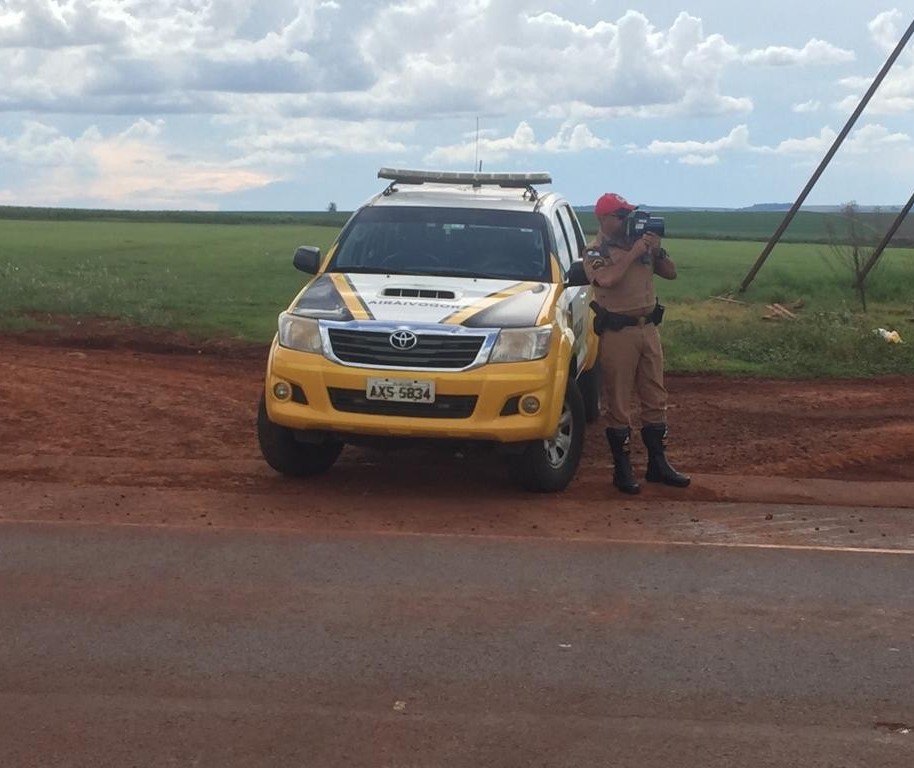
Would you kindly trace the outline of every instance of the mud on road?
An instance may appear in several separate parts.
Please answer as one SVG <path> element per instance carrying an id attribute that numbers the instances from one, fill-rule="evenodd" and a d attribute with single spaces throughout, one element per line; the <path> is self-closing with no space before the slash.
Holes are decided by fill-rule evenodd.
<path id="1" fill-rule="evenodd" d="M 906 509 L 914 506 L 914 390 L 908 377 L 856 380 L 791 381 L 670 374 L 670 458 L 678 469 L 693 474 L 693 485 L 685 491 L 648 485 L 639 497 L 623 497 L 611 487 L 608 455 L 601 424 L 589 428 L 579 474 L 565 493 L 545 496 L 526 494 L 511 487 L 499 462 L 492 457 L 411 450 L 384 453 L 349 446 L 326 477 L 294 481 L 274 474 L 259 457 L 254 423 L 267 346 L 222 342 L 202 345 L 180 337 L 99 322 L 74 324 L 58 334 L 8 334 L 0 338 L 0 519 L 70 520 L 193 525 L 248 525 L 413 531 L 558 535 L 645 536 L 645 527 L 673 527 L 678 538 L 720 535 L 720 524 L 709 525 L 709 517 L 726 517 L 726 503 L 710 514 L 708 501 L 756 504 L 745 523 L 758 535 L 783 539 L 826 524 L 804 511 L 836 505 L 847 511 L 827 516 L 832 529 L 853 537 L 865 529 L 865 507 L 898 507 L 897 524 L 908 528 Z M 643 449 L 636 440 L 632 455 L 637 469 L 643 467 Z M 886 531 L 869 530 L 868 541 L 876 544 Z M 765 504 L 793 505 L 766 514 Z"/>

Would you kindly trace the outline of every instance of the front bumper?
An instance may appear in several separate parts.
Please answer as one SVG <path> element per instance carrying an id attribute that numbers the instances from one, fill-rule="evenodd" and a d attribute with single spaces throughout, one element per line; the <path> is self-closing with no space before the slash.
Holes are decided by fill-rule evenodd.
<path id="1" fill-rule="evenodd" d="M 569 351 L 565 351 L 561 336 L 557 334 L 548 355 L 542 359 L 528 362 L 488 364 L 469 370 L 449 372 L 404 369 L 398 370 L 348 366 L 313 353 L 307 353 L 280 347 L 275 339 L 270 353 L 265 382 L 267 414 L 272 422 L 297 430 L 390 437 L 461 439 L 507 443 L 550 438 L 556 430 L 562 407 Z M 369 377 L 434 380 L 436 393 L 436 404 L 393 403 L 365 400 L 366 382 Z M 525 414 L 519 407 L 520 400 L 528 396 L 538 397 L 541 406 L 535 414 Z M 288 384 L 294 395 L 281 401 L 274 393 L 274 386 L 282 381 Z"/>

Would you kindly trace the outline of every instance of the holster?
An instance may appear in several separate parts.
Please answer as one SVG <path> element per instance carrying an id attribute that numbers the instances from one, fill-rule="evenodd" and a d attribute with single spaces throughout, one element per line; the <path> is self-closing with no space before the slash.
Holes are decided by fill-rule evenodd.
<path id="1" fill-rule="evenodd" d="M 660 325 L 663 318 L 665 307 L 657 301 L 653 310 L 650 314 L 641 316 L 634 316 L 611 312 L 600 306 L 595 300 L 589 303 L 595 314 L 594 321 L 594 332 L 599 335 L 606 331 L 619 331 L 626 327 L 641 326 L 648 324 Z"/>

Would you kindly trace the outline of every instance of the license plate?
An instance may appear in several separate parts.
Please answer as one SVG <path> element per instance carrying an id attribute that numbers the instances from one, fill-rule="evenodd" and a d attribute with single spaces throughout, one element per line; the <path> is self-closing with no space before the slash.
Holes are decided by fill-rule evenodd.
<path id="1" fill-rule="evenodd" d="M 380 378 L 368 378 L 366 384 L 366 399 L 372 400 L 425 403 L 433 403 L 435 399 L 435 385 L 433 381 Z"/>

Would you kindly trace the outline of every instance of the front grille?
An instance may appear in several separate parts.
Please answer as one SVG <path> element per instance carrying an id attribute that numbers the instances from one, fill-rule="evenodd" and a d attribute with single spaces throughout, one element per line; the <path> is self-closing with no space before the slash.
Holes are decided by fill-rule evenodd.
<path id="1" fill-rule="evenodd" d="M 437 395 L 434 403 L 413 403 L 367 400 L 364 391 L 338 388 L 328 388 L 328 393 L 333 407 L 339 411 L 362 414 L 415 417 L 420 418 L 468 418 L 473 414 L 478 396 Z"/>
<path id="2" fill-rule="evenodd" d="M 367 331 L 332 328 L 329 332 L 329 339 L 335 355 L 341 362 L 370 366 L 413 368 L 463 369 L 471 365 L 475 360 L 484 341 L 484 336 L 456 334 L 417 334 L 418 342 L 413 348 L 406 350 L 395 349 L 390 343 L 390 332 Z"/>

